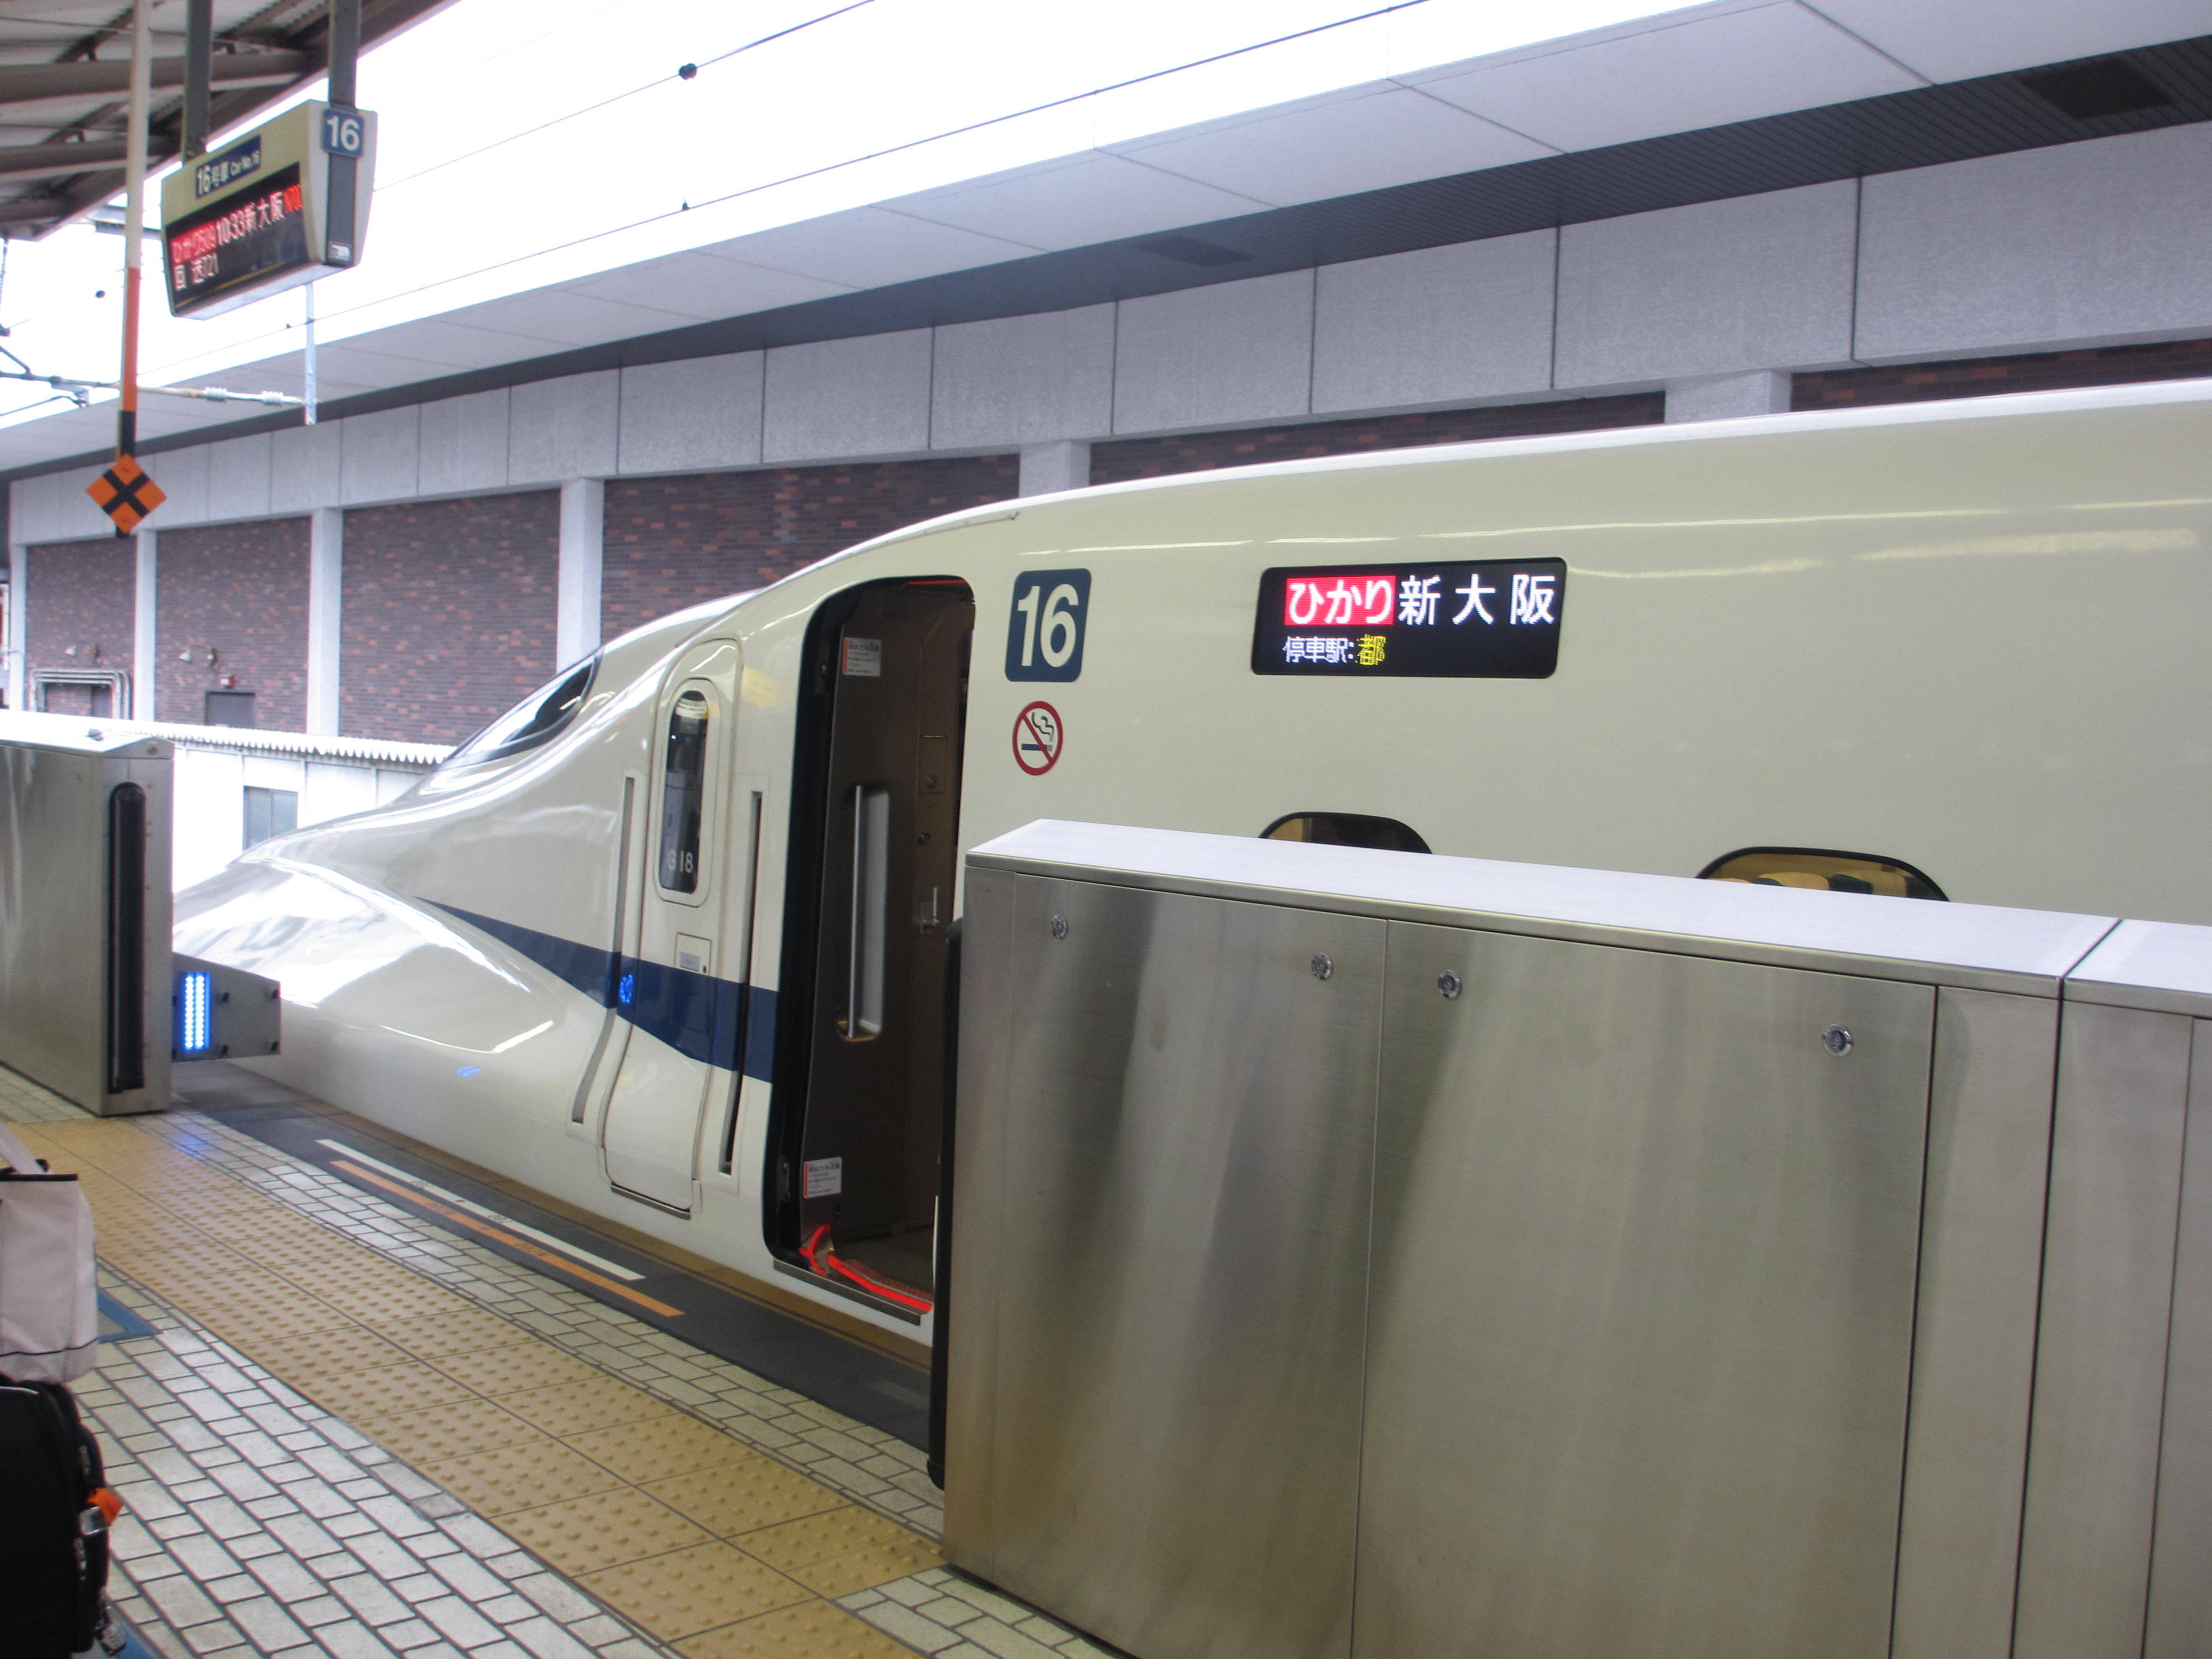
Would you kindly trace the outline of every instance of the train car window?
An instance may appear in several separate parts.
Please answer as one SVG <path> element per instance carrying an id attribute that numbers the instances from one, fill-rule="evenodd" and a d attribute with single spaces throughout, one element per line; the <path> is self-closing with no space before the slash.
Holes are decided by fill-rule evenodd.
<path id="1" fill-rule="evenodd" d="M 709 717 L 708 702 L 700 691 L 687 690 L 678 696 L 670 715 L 665 757 L 659 881 L 665 890 L 690 894 L 698 890 Z"/>
<path id="2" fill-rule="evenodd" d="M 546 742 L 564 728 L 584 706 L 599 660 L 596 654 L 524 699 L 460 745 L 443 763 L 447 766 L 471 764 L 511 755 Z"/>
<path id="3" fill-rule="evenodd" d="M 1810 848 L 1756 847 L 1740 849 L 1714 860 L 1699 872 L 1699 878 L 1798 888 L 1945 901 L 1948 895 L 1921 870 L 1902 860 L 1873 855 Z"/>
<path id="4" fill-rule="evenodd" d="M 1369 815 L 1324 812 L 1286 814 L 1261 831 L 1261 838 L 1430 854 L 1431 848 L 1413 828 L 1395 819 Z"/>

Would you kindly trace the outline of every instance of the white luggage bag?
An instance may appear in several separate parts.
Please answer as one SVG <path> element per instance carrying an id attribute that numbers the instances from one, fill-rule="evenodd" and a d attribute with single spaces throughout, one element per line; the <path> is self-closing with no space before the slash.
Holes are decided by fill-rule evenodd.
<path id="1" fill-rule="evenodd" d="M 98 1333 L 93 1219 L 76 1176 L 48 1173 L 3 1122 L 0 1124 L 0 1377 L 23 1382 L 68 1383 L 92 1370 L 97 1360 Z"/>

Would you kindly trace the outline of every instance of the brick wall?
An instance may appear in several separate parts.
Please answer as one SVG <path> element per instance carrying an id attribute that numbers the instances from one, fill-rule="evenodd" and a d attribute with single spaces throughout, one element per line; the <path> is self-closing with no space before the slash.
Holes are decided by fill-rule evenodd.
<path id="1" fill-rule="evenodd" d="M 37 669 L 133 671 L 135 653 L 136 539 L 109 537 L 93 540 L 36 544 L 28 549 L 27 635 L 25 648 L 26 705 L 38 706 L 30 676 Z M 57 712 L 97 713 L 82 691 L 67 695 L 58 690 L 48 706 Z M 128 711 L 117 707 L 105 711 L 119 716 Z"/>
<path id="2" fill-rule="evenodd" d="M 2212 337 L 2189 340 L 1797 374 L 1793 379 L 1792 409 L 1803 410 L 2212 376 Z"/>
<path id="3" fill-rule="evenodd" d="M 340 673 L 340 730 L 347 735 L 443 743 L 460 741 L 550 677 L 555 664 L 559 519 L 557 490 L 350 510 L 344 520 Z"/>
<path id="4" fill-rule="evenodd" d="M 767 584 L 850 545 L 945 513 L 1012 498 L 1018 494 L 1018 457 L 1005 455 L 615 480 L 605 486 L 601 626 L 608 639 L 696 602 Z"/>
<path id="5" fill-rule="evenodd" d="M 1400 415 L 1097 443 L 1092 449 L 1091 483 L 1099 484 L 1210 469 L 1476 440 L 1509 438 L 1656 423 L 1664 420 L 1663 393 L 1650 392 L 1605 398 L 1552 401 L 1458 410 Z"/>
<path id="6" fill-rule="evenodd" d="M 162 720 L 198 724 L 205 718 L 205 692 L 228 688 L 255 693 L 254 722 L 264 728 L 304 731 L 307 643 L 309 520 L 297 518 L 164 532 L 157 536 L 156 715 Z M 206 659 L 211 647 L 217 656 L 212 667 Z M 222 684 L 234 676 L 235 688 Z"/>

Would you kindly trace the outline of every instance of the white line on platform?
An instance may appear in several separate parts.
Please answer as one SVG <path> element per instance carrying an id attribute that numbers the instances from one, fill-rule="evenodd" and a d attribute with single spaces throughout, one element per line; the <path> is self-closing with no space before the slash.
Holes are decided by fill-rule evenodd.
<path id="1" fill-rule="evenodd" d="M 422 1179 L 341 1142 L 319 1138 L 318 1144 L 375 1169 L 398 1181 L 581 1261 L 631 1283 L 646 1276 Z"/>

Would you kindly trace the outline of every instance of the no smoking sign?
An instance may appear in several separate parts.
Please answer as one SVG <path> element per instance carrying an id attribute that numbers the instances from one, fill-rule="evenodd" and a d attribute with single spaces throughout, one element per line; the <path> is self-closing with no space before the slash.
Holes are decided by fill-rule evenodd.
<path id="1" fill-rule="evenodd" d="M 1038 776 L 1050 770 L 1061 755 L 1064 741 L 1064 725 L 1057 711 L 1048 703 L 1041 701 L 1030 702 L 1018 714 L 1012 731 L 1013 756 L 1018 765 L 1026 773 Z"/>

